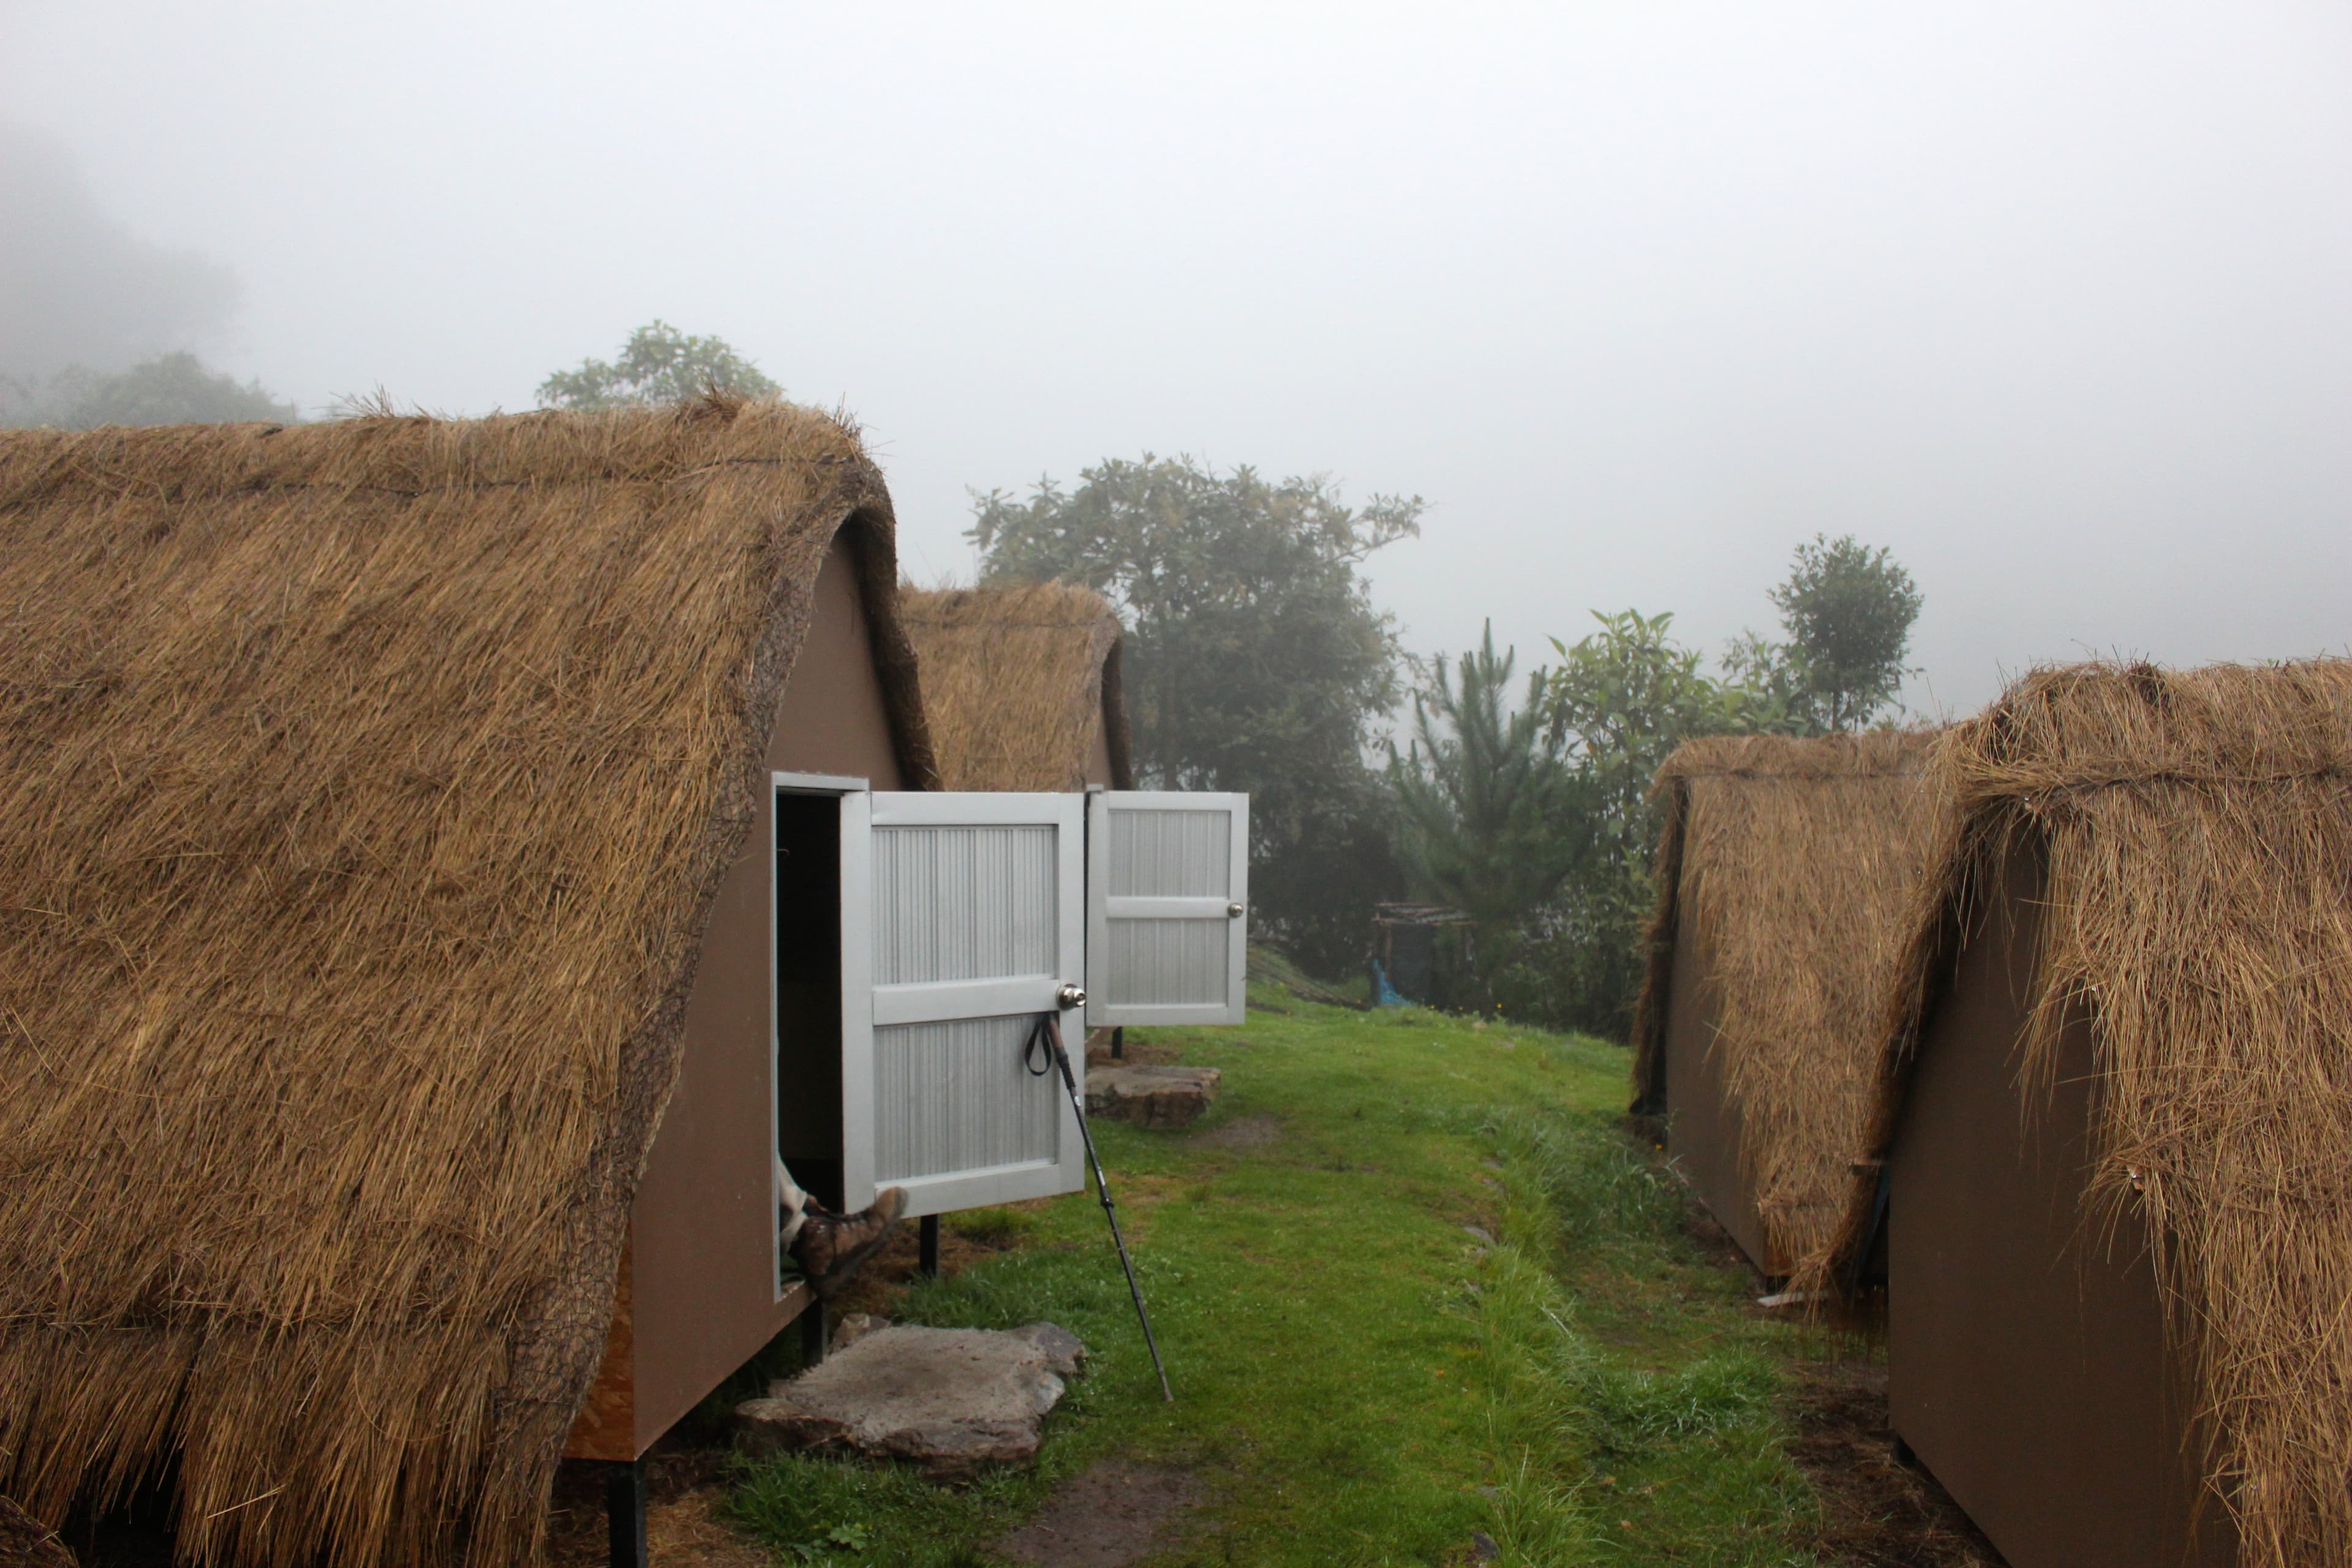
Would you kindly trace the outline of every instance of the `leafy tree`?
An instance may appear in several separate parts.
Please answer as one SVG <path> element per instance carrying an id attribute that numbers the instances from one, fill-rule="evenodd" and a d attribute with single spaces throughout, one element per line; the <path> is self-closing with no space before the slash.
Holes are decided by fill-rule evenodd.
<path id="1" fill-rule="evenodd" d="M 1540 700 L 1549 733 L 1590 790 L 1605 858 L 1642 860 L 1654 846 L 1658 822 L 1648 800 L 1654 778 L 1668 755 L 1685 740 L 1699 735 L 1773 731 L 1792 727 L 1782 705 L 1737 681 L 1709 677 L 1701 670 L 1702 654 L 1673 640 L 1671 612 L 1646 616 L 1629 609 L 1613 614 L 1591 612 L 1601 628 L 1571 647 L 1552 639 L 1562 662 L 1545 672 Z"/>
<path id="2" fill-rule="evenodd" d="M 1390 743 L 1390 776 L 1404 817 L 1407 866 L 1419 892 L 1470 914 L 1477 929 L 1481 966 L 1490 977 L 1511 966 L 1525 923 L 1556 893 L 1576 858 L 1566 773 L 1555 746 L 1547 742 L 1541 671 L 1530 678 L 1523 705 L 1507 706 L 1516 650 L 1496 654 L 1489 623 L 1477 650 L 1464 655 L 1454 668 L 1441 654 L 1412 700 L 1413 737 L 1402 753 Z"/>
<path id="3" fill-rule="evenodd" d="M 782 388 L 718 336 L 690 336 L 657 319 L 633 332 L 614 361 L 584 360 L 576 370 L 553 372 L 536 390 L 541 405 L 580 410 L 652 406 L 686 400 L 713 390 L 743 397 L 778 395 Z"/>
<path id="4" fill-rule="evenodd" d="M 1320 788 L 1255 786 L 1252 790 L 1254 931 L 1283 940 L 1302 966 L 1328 979 L 1361 973 L 1373 906 L 1400 895 L 1406 882 L 1398 854 L 1398 807 L 1384 774 L 1360 765 L 1352 773 L 1331 769 Z"/>
<path id="5" fill-rule="evenodd" d="M 1075 490 L 1042 479 L 1025 500 L 997 491 L 974 496 L 973 539 L 992 583 L 1058 579 L 1084 583 L 1109 597 L 1128 626 L 1126 688 L 1138 775 L 1156 786 L 1249 791 L 1257 910 L 1273 931 L 1292 941 L 1302 962 L 1328 974 L 1350 967 L 1360 952 L 1370 903 L 1393 889 L 1393 801 L 1364 761 L 1372 721 L 1395 704 L 1399 658 L 1392 617 L 1373 609 L 1359 569 L 1370 552 L 1417 531 L 1422 500 L 1379 496 L 1350 509 L 1322 476 L 1270 482 L 1247 467 L 1221 472 L 1191 459 L 1146 456 L 1084 469 Z"/>
<path id="6" fill-rule="evenodd" d="M 1794 735 L 1814 735 L 1823 732 L 1801 651 L 1790 645 L 1777 643 L 1749 628 L 1727 643 L 1721 662 L 1727 682 L 1744 690 L 1759 702 L 1770 705 L 1785 721 L 1779 727 Z"/>
<path id="7" fill-rule="evenodd" d="M 41 392 L 16 383 L 10 423 L 87 429 L 107 425 L 136 426 L 241 421 L 295 423 L 301 417 L 298 405 L 277 399 L 256 380 L 241 384 L 231 374 L 208 371 L 193 353 L 173 353 L 152 358 L 111 375 L 77 366 L 59 372 Z"/>
<path id="8" fill-rule="evenodd" d="M 1538 704 L 1549 742 L 1558 749 L 1584 815 L 1576 826 L 1575 863 L 1560 891 L 1534 921 L 1523 959 L 1520 1007 L 1556 1023 L 1623 1037 L 1640 982 L 1641 938 L 1655 900 L 1652 865 L 1662 821 L 1650 794 L 1657 770 L 1675 747 L 1697 735 L 1786 730 L 1791 722 L 1783 706 L 1740 685 L 1703 672 L 1701 654 L 1673 640 L 1671 613 L 1644 616 L 1631 609 L 1614 614 L 1593 613 L 1600 628 L 1571 647 L 1553 639 L 1561 662 L 1542 673 Z"/>
<path id="9" fill-rule="evenodd" d="M 1770 594 L 1790 640 L 1775 646 L 1751 633 L 1734 642 L 1725 660 L 1736 675 L 1752 687 L 1780 696 L 1806 728 L 1816 731 L 1848 731 L 1862 728 L 1896 700 L 1903 679 L 1910 631 L 1924 601 L 1907 571 L 1893 561 L 1885 546 L 1872 550 L 1847 535 L 1832 540 L 1818 533 L 1812 542 L 1798 544 L 1790 576 Z"/>
<path id="10" fill-rule="evenodd" d="M 1507 1004 L 1551 1022 L 1622 1037 L 1641 980 L 1642 935 L 1656 900 L 1653 865 L 1661 819 L 1650 791 L 1658 768 L 1684 740 L 1708 734 L 1755 732 L 1806 733 L 1860 728 L 1894 702 L 1906 671 L 1902 661 L 1922 598 L 1908 574 L 1882 549 L 1818 536 L 1797 549 L 1792 574 L 1771 595 L 1790 640 L 1779 645 L 1749 632 L 1730 645 L 1719 677 L 1704 671 L 1700 654 L 1673 641 L 1670 615 L 1594 614 L 1600 629 L 1571 647 L 1554 640 L 1561 662 L 1541 674 L 1539 705 L 1583 816 L 1576 826 L 1580 852 L 1559 892 L 1528 925 L 1516 974 L 1497 984 Z"/>

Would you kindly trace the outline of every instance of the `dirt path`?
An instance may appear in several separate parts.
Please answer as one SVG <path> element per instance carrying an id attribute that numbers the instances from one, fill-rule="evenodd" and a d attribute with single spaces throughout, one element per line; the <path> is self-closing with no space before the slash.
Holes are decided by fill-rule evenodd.
<path id="1" fill-rule="evenodd" d="M 1822 1500 L 1824 1524 L 1816 1548 L 1824 1558 L 1848 1568 L 2002 1568 L 2002 1560 L 1954 1501 L 1925 1469 L 1897 1460 L 1888 1411 L 1885 1366 L 1844 1361 L 1803 1367 L 1787 1407 L 1794 1432 L 1786 1451 L 1811 1479 Z"/>
<path id="2" fill-rule="evenodd" d="M 992 1544 L 994 1552 L 1030 1568 L 1126 1568 L 1172 1542 L 1183 1531 L 1187 1515 L 1203 1500 L 1204 1491 L 1188 1471 L 1160 1467 L 1107 1463 L 1095 1466 L 1061 1486 L 1027 1524 Z"/>

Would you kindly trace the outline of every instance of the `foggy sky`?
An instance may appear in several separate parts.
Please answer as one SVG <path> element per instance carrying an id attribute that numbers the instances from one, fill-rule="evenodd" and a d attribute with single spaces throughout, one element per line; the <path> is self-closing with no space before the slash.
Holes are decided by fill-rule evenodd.
<path id="1" fill-rule="evenodd" d="M 106 371 L 121 369 L 145 354 L 203 344 L 230 318 L 238 295 L 235 277 L 226 268 L 197 255 L 171 252 L 141 238 L 103 206 L 79 174 L 62 142 L 0 120 L 0 374 L 37 382 L 73 363 Z"/>
<path id="2" fill-rule="evenodd" d="M 2352 459 L 2352 23 L 2339 5 L 2280 0 L 1473 6 L 619 4 L 207 6 L 0 0 L 0 110 L 62 149 L 99 213 L 59 196 L 25 211 L 0 188 L 0 258 L 35 247 L 54 279 L 153 277 L 101 326 L 121 340 L 211 331 L 209 358 L 312 406 L 381 385 L 402 402 L 450 412 L 529 407 L 535 383 L 654 317 L 730 340 L 799 397 L 859 415 L 888 470 L 911 572 L 970 573 L 965 488 L 1011 488 L 1148 448 L 1427 497 L 1426 537 L 1375 558 L 1376 591 L 1423 651 L 1474 642 L 1484 616 L 1530 661 L 1598 607 L 1676 611 L 1678 630 L 1705 647 L 1773 619 L 1764 592 L 1817 529 L 1891 545 L 1925 590 L 1914 704 L 1961 712 L 2032 661 L 2119 650 L 2181 662 L 2346 650 Z M 0 358 L 31 330 L 9 259 Z M 246 286 L 230 331 L 216 320 L 228 271 Z"/>

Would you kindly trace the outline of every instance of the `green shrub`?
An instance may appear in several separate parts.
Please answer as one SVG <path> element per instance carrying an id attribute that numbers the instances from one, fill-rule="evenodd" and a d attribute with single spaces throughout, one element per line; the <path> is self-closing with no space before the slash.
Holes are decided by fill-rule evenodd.
<path id="1" fill-rule="evenodd" d="M 1780 1380 L 1772 1363 L 1751 1351 L 1708 1354 L 1674 1372 L 1637 1372 L 1591 1353 L 1590 1347 L 1580 1344 L 1563 1373 L 1575 1393 L 1576 1424 L 1597 1451 L 1615 1454 L 1640 1451 L 1691 1436 L 1714 1434 L 1769 1416 Z"/>
<path id="2" fill-rule="evenodd" d="M 1491 1114 L 1480 1128 L 1509 1152 L 1517 1178 L 1532 1184 L 1547 1203 L 1557 1245 L 1570 1248 L 1656 1249 L 1675 1245 L 1685 1199 L 1674 1179 L 1654 1169 L 1642 1149 L 1627 1138 L 1612 1118 L 1589 1115 L 1579 1119 L 1517 1109 Z"/>
<path id="3" fill-rule="evenodd" d="M 1484 1116 L 1476 1129 L 1502 1158 L 1502 1236 L 1482 1268 L 1477 1295 L 1490 1446 L 1506 1461 L 1491 1491 L 1491 1530 L 1505 1568 L 1547 1568 L 1621 1560 L 1706 1563 L 1727 1568 L 1777 1568 L 1791 1563 L 1813 1506 L 1808 1488 L 1780 1449 L 1778 1363 L 1761 1343 L 1743 1343 L 1734 1319 L 1696 1344 L 1662 1345 L 1602 1296 L 1580 1300 L 1576 1285 L 1664 1279 L 1705 1267 L 1684 1236 L 1685 1195 L 1612 1115 L 1516 1108 Z M 1670 1365 L 1642 1364 L 1664 1350 Z"/>

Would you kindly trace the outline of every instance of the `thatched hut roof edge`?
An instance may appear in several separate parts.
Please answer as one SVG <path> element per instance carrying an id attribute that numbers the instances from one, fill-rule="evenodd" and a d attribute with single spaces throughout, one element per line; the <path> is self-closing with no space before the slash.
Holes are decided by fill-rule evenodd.
<path id="1" fill-rule="evenodd" d="M 815 573 L 839 534 L 852 554 L 904 773 L 935 781 L 911 653 L 898 625 L 890 501 L 853 428 L 789 405 L 714 400 L 654 412 L 10 434 L 0 437 L 0 878 L 12 891 L 0 928 L 0 1488 L 52 1519 L 77 1495 L 117 1493 L 175 1462 L 183 1553 L 200 1563 L 362 1565 L 528 1562 L 541 1548 L 549 1478 L 601 1352 L 631 1196 L 677 1068 L 683 1007 L 713 894 L 751 820 L 778 698 L 808 626 Z"/>

